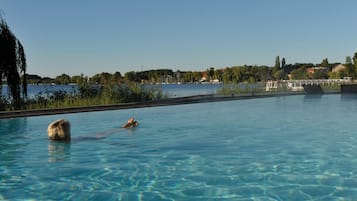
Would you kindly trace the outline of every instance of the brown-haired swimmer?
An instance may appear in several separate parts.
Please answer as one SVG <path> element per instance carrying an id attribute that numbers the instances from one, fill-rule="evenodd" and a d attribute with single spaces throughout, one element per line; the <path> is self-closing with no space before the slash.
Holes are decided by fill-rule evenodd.
<path id="1" fill-rule="evenodd" d="M 122 128 L 129 128 L 127 129 L 136 127 L 140 124 L 132 117 L 130 118 L 129 119 L 126 124 L 123 125 Z"/>

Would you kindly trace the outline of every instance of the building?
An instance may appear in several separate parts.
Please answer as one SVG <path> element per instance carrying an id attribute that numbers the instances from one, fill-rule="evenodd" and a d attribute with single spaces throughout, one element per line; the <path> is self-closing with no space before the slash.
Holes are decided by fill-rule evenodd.
<path id="1" fill-rule="evenodd" d="M 327 68 L 323 67 L 310 67 L 306 69 L 306 70 L 308 74 L 313 74 L 317 72 L 326 71 L 327 71 Z"/>
<path id="2" fill-rule="evenodd" d="M 342 65 L 343 64 L 340 64 L 336 65 L 336 66 L 332 68 L 332 72 L 338 72 L 346 70 L 346 66 Z"/>

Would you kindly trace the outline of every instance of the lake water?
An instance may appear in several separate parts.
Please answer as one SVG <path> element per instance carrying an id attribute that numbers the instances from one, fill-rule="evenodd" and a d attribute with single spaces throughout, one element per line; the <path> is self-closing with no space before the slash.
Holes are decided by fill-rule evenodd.
<path id="1" fill-rule="evenodd" d="M 217 92 L 217 90 L 223 87 L 223 84 L 164 84 L 162 85 L 153 85 L 159 87 L 162 91 L 162 92 L 166 94 L 170 97 L 178 97 L 198 95 L 202 95 L 213 94 Z M 28 85 L 28 98 L 32 98 L 41 93 L 57 91 L 59 90 L 64 91 L 71 93 L 75 93 L 78 91 L 78 87 L 75 85 Z M 8 91 L 6 84 L 3 88 L 2 95 L 7 97 Z"/>
<path id="2" fill-rule="evenodd" d="M 319 96 L 293 96 L 181 105 L 110 111 L 8 119 L 0 120 L 0 200 L 175 200 L 279 200 L 354 200 L 357 196 L 357 96 L 343 96 L 335 94 Z M 49 123 L 60 118 L 65 118 L 71 121 L 73 138 L 86 137 L 90 138 L 68 144 L 48 141 L 46 130 Z M 138 128 L 131 130 L 117 128 L 133 115 L 140 123 Z M 91 136 L 104 134 L 108 137 L 98 140 L 90 140 Z"/>

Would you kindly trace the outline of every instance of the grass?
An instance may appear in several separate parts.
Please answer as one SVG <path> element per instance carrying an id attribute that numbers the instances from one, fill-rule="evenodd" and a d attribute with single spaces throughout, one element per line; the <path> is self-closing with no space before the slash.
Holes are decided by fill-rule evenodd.
<path id="1" fill-rule="evenodd" d="M 167 95 L 163 94 L 160 87 L 149 85 L 144 85 L 133 83 L 128 83 L 124 84 L 109 84 L 101 86 L 84 84 L 79 87 L 79 92 L 74 94 L 69 93 L 63 90 L 51 91 L 47 91 L 38 94 L 33 98 L 23 101 L 21 109 L 25 110 L 46 109 L 53 109 L 86 106 L 91 106 L 115 104 L 123 103 L 152 101 L 167 98 Z M 10 111 L 14 110 L 10 100 L 1 97 L 0 102 L 0 110 L 5 111 Z"/>
<path id="2" fill-rule="evenodd" d="M 216 92 L 220 95 L 246 95 L 263 94 L 280 93 L 284 92 L 288 92 L 289 91 L 285 88 L 280 88 L 276 90 L 270 91 L 266 91 L 265 89 L 265 85 L 258 83 L 255 83 L 251 84 L 242 84 L 244 85 L 238 84 L 226 84 L 220 89 Z"/>

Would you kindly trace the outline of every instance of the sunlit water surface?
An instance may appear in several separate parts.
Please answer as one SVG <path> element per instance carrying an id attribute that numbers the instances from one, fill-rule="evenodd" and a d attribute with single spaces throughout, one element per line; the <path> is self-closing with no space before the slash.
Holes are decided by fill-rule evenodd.
<path id="1" fill-rule="evenodd" d="M 357 198 L 357 96 L 325 95 L 323 96 L 294 96 L 170 106 L 100 112 L 21 118 L 0 120 L 0 200 L 189 200 L 352 200 Z M 65 118 L 71 121 L 73 138 L 88 137 L 68 144 L 48 141 L 46 130 L 49 123 L 57 118 Z M 138 128 L 131 130 L 117 128 L 132 115 L 141 123 Z M 98 135 L 107 137 L 101 139 L 90 139 Z"/>

